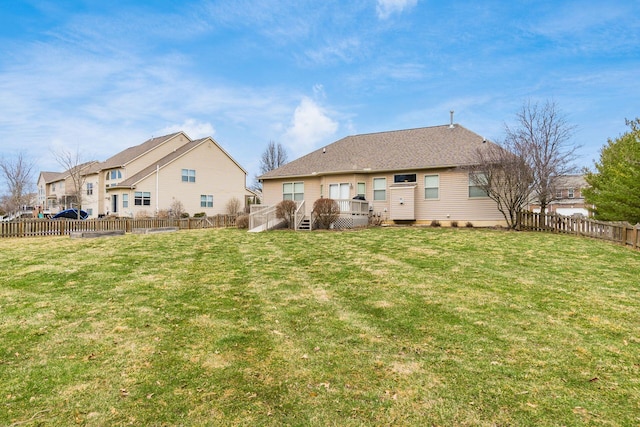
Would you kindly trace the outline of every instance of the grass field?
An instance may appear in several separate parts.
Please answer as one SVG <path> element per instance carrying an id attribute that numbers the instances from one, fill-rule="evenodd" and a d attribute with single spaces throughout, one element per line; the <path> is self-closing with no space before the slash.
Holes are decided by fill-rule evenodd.
<path id="1" fill-rule="evenodd" d="M 510 426 L 640 426 L 640 253 L 604 242 L 563 235 L 522 233 L 474 229 L 376 228 L 349 232 L 271 232 L 254 234 L 234 229 L 185 231 L 176 233 L 91 239 L 48 238 L 0 240 L 0 425 L 58 426 L 63 425 L 175 425 L 360 426 L 365 425 Z"/>

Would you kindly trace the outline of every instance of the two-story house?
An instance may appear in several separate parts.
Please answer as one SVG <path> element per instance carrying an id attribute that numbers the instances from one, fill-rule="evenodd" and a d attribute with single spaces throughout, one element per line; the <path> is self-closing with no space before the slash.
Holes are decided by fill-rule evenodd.
<path id="1" fill-rule="evenodd" d="M 138 215 L 154 215 L 161 211 L 168 211 L 179 201 L 185 212 L 190 214 L 201 213 L 213 215 L 226 213 L 226 205 L 233 197 L 244 203 L 256 195 L 246 188 L 246 171 L 223 149 L 210 137 L 193 140 L 182 131 L 150 139 L 141 144 L 128 148 L 101 162 L 92 162 L 83 166 L 82 208 L 92 217 L 110 215 L 131 217 Z M 38 181 L 39 201 L 53 213 L 71 206 L 65 202 L 72 193 L 64 173 L 42 172 Z"/>
<path id="2" fill-rule="evenodd" d="M 558 177 L 553 182 L 554 199 L 547 205 L 547 213 L 555 213 L 567 216 L 576 215 L 591 216 L 591 213 L 582 193 L 583 189 L 589 187 L 583 175 L 567 175 Z M 533 212 L 540 212 L 540 206 L 535 199 L 528 208 Z"/>

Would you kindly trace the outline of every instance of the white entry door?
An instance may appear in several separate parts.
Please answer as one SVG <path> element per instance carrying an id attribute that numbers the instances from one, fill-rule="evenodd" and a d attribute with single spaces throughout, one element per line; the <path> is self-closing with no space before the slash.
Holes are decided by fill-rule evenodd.
<path id="1" fill-rule="evenodd" d="M 343 200 L 338 202 L 339 203 L 341 212 L 349 211 L 350 186 L 348 183 L 343 183 L 339 184 L 330 184 L 329 189 L 329 198 L 336 200 Z"/>

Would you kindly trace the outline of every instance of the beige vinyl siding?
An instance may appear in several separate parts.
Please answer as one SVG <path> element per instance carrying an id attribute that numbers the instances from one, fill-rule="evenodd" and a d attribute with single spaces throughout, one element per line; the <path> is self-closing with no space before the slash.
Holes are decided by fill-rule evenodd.
<path id="1" fill-rule="evenodd" d="M 389 218 L 393 220 L 416 220 L 415 204 L 415 200 L 417 197 L 417 185 L 393 185 L 388 189 L 390 205 Z"/>
<path id="2" fill-rule="evenodd" d="M 178 134 L 169 140 L 164 142 L 156 147 L 152 150 L 129 162 L 126 166 L 121 181 L 131 177 L 151 164 L 158 162 L 161 159 L 170 154 L 175 150 L 187 143 L 188 139 L 182 134 Z"/>
<path id="3" fill-rule="evenodd" d="M 488 198 L 469 198 L 468 191 L 468 172 L 457 169 L 442 169 L 437 171 L 439 175 L 439 200 L 424 200 L 424 178 L 418 181 L 420 197 L 416 201 L 416 217 L 420 219 L 429 221 L 433 220 L 446 221 L 450 220 L 463 221 L 502 221 L 504 218 L 498 210 L 494 201 Z M 422 178 L 426 174 L 434 174 L 436 171 L 423 171 L 421 174 Z"/>
<path id="4" fill-rule="evenodd" d="M 321 177 L 313 177 L 309 178 L 288 178 L 269 180 L 263 182 L 263 205 L 275 206 L 283 200 L 283 183 L 291 183 L 304 182 L 304 197 L 306 214 L 310 214 L 313 207 L 313 203 L 320 198 L 320 193 Z M 328 192 L 328 186 L 324 186 L 325 192 Z"/>
<path id="5" fill-rule="evenodd" d="M 100 184 L 99 174 L 95 173 L 91 173 L 85 177 L 85 182 L 83 188 L 83 198 L 82 202 L 83 210 L 87 211 L 87 213 L 90 208 L 92 213 L 89 218 L 97 218 L 98 214 L 101 212 L 100 207 L 100 202 L 104 197 L 100 198 L 102 186 Z M 88 184 L 93 184 L 93 194 L 88 196 L 86 190 Z"/>
<path id="6" fill-rule="evenodd" d="M 191 215 L 202 212 L 208 215 L 225 214 L 227 202 L 235 196 L 244 207 L 245 183 L 245 172 L 213 143 L 207 141 L 170 163 L 159 169 L 159 175 L 156 181 L 156 171 L 143 179 L 135 185 L 135 189 L 129 191 L 129 208 L 118 214 L 125 216 L 130 215 L 134 216 L 141 211 L 146 211 L 150 214 L 155 214 L 156 208 L 163 210 L 169 209 L 174 201 L 181 201 L 185 211 Z M 134 199 L 134 194 L 141 191 L 151 193 L 151 206 L 135 206 Z M 191 169 L 196 171 L 196 182 L 182 182 L 182 169 Z M 213 195 L 213 207 L 201 207 L 201 195 Z M 122 199 L 120 195 L 120 204 Z"/>
<path id="7" fill-rule="evenodd" d="M 357 182 L 364 182 L 366 187 L 365 199 L 369 202 L 373 213 L 388 220 L 392 219 L 391 205 L 395 200 L 394 213 L 404 219 L 414 219 L 419 222 L 428 222 L 438 220 L 444 223 L 448 221 L 460 221 L 462 227 L 466 221 L 492 225 L 503 223 L 504 218 L 498 210 L 494 201 L 488 198 L 468 198 L 468 173 L 460 169 L 443 168 L 426 170 L 402 171 L 396 173 L 416 173 L 416 185 L 413 189 L 413 201 L 403 192 L 396 193 L 398 197 L 394 199 L 393 191 L 399 191 L 392 188 L 395 173 L 345 174 L 314 177 L 264 180 L 263 185 L 263 204 L 274 206 L 282 200 L 282 182 L 304 182 L 307 215 L 311 211 L 314 201 L 320 197 L 320 187 L 322 184 L 325 194 L 328 198 L 330 184 L 350 183 L 354 185 L 350 191 L 350 199 L 357 194 Z M 424 175 L 439 175 L 438 199 L 425 199 Z M 386 178 L 386 199 L 382 201 L 373 200 L 374 189 L 373 178 Z M 402 193 L 404 203 L 400 209 L 399 201 L 400 193 Z"/>

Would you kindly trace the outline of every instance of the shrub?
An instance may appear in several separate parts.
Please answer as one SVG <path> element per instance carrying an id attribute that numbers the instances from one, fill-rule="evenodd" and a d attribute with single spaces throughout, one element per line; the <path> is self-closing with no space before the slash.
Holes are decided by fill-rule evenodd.
<path id="1" fill-rule="evenodd" d="M 437 220 L 432 220 L 430 226 L 433 227 L 440 227 L 441 225 L 441 223 Z"/>
<path id="2" fill-rule="evenodd" d="M 237 215 L 242 210 L 241 207 L 241 201 L 236 197 L 232 197 L 234 198 L 229 199 L 226 205 L 226 213 L 229 215 Z"/>
<path id="3" fill-rule="evenodd" d="M 198 212 L 193 215 L 194 218 L 199 218 L 206 217 L 206 213 L 204 212 Z"/>
<path id="4" fill-rule="evenodd" d="M 468 228 L 473 228 L 473 224 L 470 222 L 466 222 L 466 225 L 464 225 Z"/>
<path id="5" fill-rule="evenodd" d="M 237 228 L 242 229 L 248 229 L 249 225 L 249 215 L 245 214 L 242 214 L 237 216 L 236 220 L 236 224 Z"/>
<path id="6" fill-rule="evenodd" d="M 340 208 L 338 204 L 335 200 L 327 198 L 323 198 L 315 200 L 313 207 L 313 211 L 315 214 L 316 220 L 318 227 L 323 229 L 327 229 L 339 218 L 340 212 Z"/>
<path id="7" fill-rule="evenodd" d="M 184 218 L 189 218 L 190 214 L 187 212 L 183 212 L 182 214 L 181 212 L 180 218 L 186 219 Z"/>
<path id="8" fill-rule="evenodd" d="M 291 228 L 293 225 L 293 221 L 296 209 L 297 209 L 297 205 L 294 201 L 290 200 L 284 200 L 276 205 L 276 217 L 279 219 L 283 219 L 287 228 Z"/>
<path id="9" fill-rule="evenodd" d="M 184 213 L 185 213 L 183 203 L 178 200 L 174 200 L 171 204 L 169 210 L 170 216 L 173 218 L 182 218 Z"/>
<path id="10" fill-rule="evenodd" d="M 384 222 L 384 217 L 379 213 L 375 214 L 377 213 L 370 212 L 368 218 L 368 225 L 371 226 L 381 226 Z"/>
<path id="11" fill-rule="evenodd" d="M 169 214 L 169 210 L 165 209 L 163 209 L 158 211 L 157 216 L 158 219 L 168 219 L 170 215 Z"/>
<path id="12" fill-rule="evenodd" d="M 451 227 L 456 228 L 458 227 L 458 221 L 451 221 Z"/>
<path id="13" fill-rule="evenodd" d="M 151 218 L 151 216 L 148 211 L 144 210 L 140 210 L 135 214 L 135 218 L 138 219 L 146 219 Z"/>

